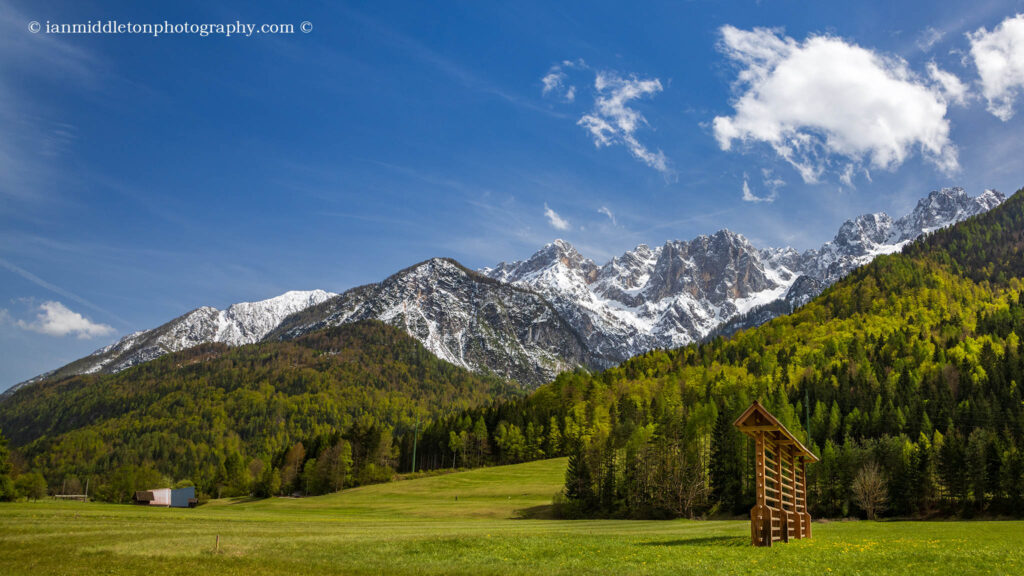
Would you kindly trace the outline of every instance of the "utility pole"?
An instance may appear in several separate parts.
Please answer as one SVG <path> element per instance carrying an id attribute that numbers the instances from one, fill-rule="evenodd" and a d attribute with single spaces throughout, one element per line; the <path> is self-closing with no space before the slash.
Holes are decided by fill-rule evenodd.
<path id="1" fill-rule="evenodd" d="M 415 473 L 416 467 L 416 458 L 418 435 L 418 430 L 420 423 L 420 417 L 417 413 L 417 419 L 416 424 L 414 430 L 414 443 L 412 455 L 412 473 Z"/>

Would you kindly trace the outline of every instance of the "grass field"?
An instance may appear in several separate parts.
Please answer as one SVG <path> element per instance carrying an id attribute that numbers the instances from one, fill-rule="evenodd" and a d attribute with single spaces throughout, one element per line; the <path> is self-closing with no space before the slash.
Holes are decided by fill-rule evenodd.
<path id="1" fill-rule="evenodd" d="M 0 575 L 88 574 L 137 575 L 186 574 L 239 575 L 262 574 L 314 575 L 323 574 L 786 574 L 1024 574 L 1024 522 L 845 522 L 814 525 L 814 538 L 762 549 L 750 548 L 748 523 L 733 521 L 564 521 L 536 518 L 561 485 L 566 460 L 560 459 L 369 486 L 317 498 L 250 501 L 219 501 L 189 511 L 87 503 L 51 502 L 0 504 Z M 214 549 L 219 535 L 220 551 Z"/>

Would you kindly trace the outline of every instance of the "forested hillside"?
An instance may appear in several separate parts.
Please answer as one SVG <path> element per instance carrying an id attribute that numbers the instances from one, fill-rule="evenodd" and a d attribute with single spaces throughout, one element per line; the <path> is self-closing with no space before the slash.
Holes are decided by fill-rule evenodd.
<path id="1" fill-rule="evenodd" d="M 290 342 L 258 344 L 233 348 L 214 343 L 166 356 L 115 375 L 81 375 L 19 389 L 0 403 L 0 427 L 15 449 L 21 474 L 42 473 L 51 489 L 76 490 L 91 479 L 93 491 L 108 500 L 124 501 L 133 490 L 180 481 L 192 481 L 206 494 L 326 492 L 350 485 L 390 479 L 398 463 L 398 441 L 410 434 L 418 418 L 426 420 L 444 410 L 462 410 L 512 394 L 513 388 L 501 379 L 479 376 L 440 360 L 403 332 L 372 320 L 313 333 Z"/>
<path id="2" fill-rule="evenodd" d="M 858 513 L 857 482 L 876 462 L 885 482 L 886 514 L 927 515 L 934 513 L 1024 513 L 1024 405 L 1019 383 L 1024 382 L 1024 354 L 1019 343 L 1024 330 L 1024 260 L 1021 253 L 1024 224 L 1024 195 L 1020 191 L 999 208 L 913 243 L 901 254 L 881 257 L 861 268 L 794 313 L 734 336 L 676 350 L 650 352 L 601 373 L 565 373 L 521 402 L 451 418 L 428 431 L 439 451 L 461 449 L 470 460 L 490 448 L 492 460 L 513 461 L 560 454 L 570 455 L 566 509 L 574 513 L 629 516 L 680 516 L 715 510 L 743 512 L 752 504 L 752 444 L 732 427 L 732 420 L 757 398 L 822 459 L 809 468 L 812 515 L 836 516 Z M 473 438 L 481 425 L 495 432 L 489 446 Z"/>
<path id="3" fill-rule="evenodd" d="M 372 321 L 312 333 L 292 341 L 240 347 L 200 346 L 111 376 L 80 376 L 20 389 L 0 403 L 0 427 L 11 440 L 13 473 L 25 493 L 41 482 L 68 492 L 88 478 L 106 500 L 125 500 L 133 489 L 175 481 L 193 481 L 207 494 L 318 493 L 385 479 L 413 468 L 414 437 L 417 470 L 518 462 L 560 455 L 570 456 L 562 512 L 569 514 L 644 517 L 688 516 L 716 511 L 744 513 L 752 502 L 752 445 L 730 424 L 756 398 L 822 458 L 808 470 L 814 516 L 861 514 L 860 479 L 877 467 L 884 481 L 885 514 L 903 516 L 988 513 L 1024 514 L 1024 361 L 1019 339 L 1024 332 L 1023 193 L 1018 192 L 1000 207 L 912 243 L 900 254 L 880 257 L 839 282 L 794 313 L 732 336 L 674 350 L 649 352 L 603 372 L 566 372 L 527 397 L 517 397 L 503 381 L 477 376 L 441 361 L 400 331 Z"/>

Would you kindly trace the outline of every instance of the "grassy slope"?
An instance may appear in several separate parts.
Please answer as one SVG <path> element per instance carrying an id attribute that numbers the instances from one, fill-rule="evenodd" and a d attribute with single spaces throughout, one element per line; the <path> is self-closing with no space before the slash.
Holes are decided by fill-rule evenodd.
<path id="1" fill-rule="evenodd" d="M 113 505 L 45 502 L 0 505 L 0 574 L 136 574 L 150 576 L 161 574 L 577 574 L 581 573 L 720 574 L 887 574 L 1024 573 L 1024 522 L 846 523 L 814 524 L 815 538 L 761 550 L 748 547 L 748 523 L 723 521 L 565 521 L 522 519 L 523 511 L 547 504 L 562 482 L 566 460 L 558 459 L 359 488 L 332 495 L 298 500 L 282 499 L 248 502 L 219 501 L 195 510 L 152 509 Z M 216 535 L 221 537 L 221 553 L 213 553 Z"/>

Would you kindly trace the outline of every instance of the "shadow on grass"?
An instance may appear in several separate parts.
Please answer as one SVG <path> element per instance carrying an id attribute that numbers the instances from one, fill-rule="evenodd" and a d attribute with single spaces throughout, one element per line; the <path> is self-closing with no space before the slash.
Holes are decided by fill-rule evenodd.
<path id="1" fill-rule="evenodd" d="M 750 546 L 750 540 L 748 537 L 726 536 L 710 536 L 708 537 L 691 538 L 668 541 L 644 542 L 639 544 L 643 546 L 661 546 L 666 547 L 673 546 L 711 546 L 734 547 L 745 547 Z"/>
<path id="2" fill-rule="evenodd" d="M 251 496 L 243 496 L 239 497 L 234 497 L 226 499 L 218 504 L 231 506 L 232 505 L 243 504 L 265 500 L 266 498 Z"/>
<path id="3" fill-rule="evenodd" d="M 513 518 L 516 519 L 543 520 L 551 520 L 555 519 L 554 506 L 550 504 L 546 505 L 541 505 L 515 510 Z"/>

